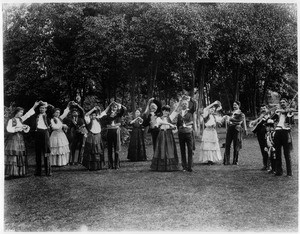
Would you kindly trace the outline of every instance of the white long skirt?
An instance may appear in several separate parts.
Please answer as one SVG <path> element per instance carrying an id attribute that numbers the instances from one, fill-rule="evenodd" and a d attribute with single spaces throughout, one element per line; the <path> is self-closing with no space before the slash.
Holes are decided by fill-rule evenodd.
<path id="1" fill-rule="evenodd" d="M 218 136 L 216 131 L 215 128 L 205 128 L 203 132 L 202 141 L 201 139 L 200 149 L 199 162 L 202 163 L 206 163 L 209 161 L 214 162 L 218 162 L 222 160 L 222 158 L 219 143 Z"/>
<path id="2" fill-rule="evenodd" d="M 56 130 L 54 131 L 53 131 L 50 137 L 50 147 L 51 151 L 50 160 L 51 165 L 56 166 L 62 166 L 66 165 L 69 161 L 69 152 L 70 154 L 69 144 L 68 140 L 65 134 L 62 130 Z"/>

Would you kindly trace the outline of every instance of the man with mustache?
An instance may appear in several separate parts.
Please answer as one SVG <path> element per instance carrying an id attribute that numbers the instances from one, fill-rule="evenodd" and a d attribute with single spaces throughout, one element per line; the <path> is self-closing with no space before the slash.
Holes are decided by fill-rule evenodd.
<path id="1" fill-rule="evenodd" d="M 280 108 L 282 109 L 277 109 L 274 116 L 272 118 L 277 124 L 275 128 L 274 142 L 276 157 L 276 169 L 275 176 L 280 176 L 283 174 L 281 154 L 281 148 L 283 148 L 284 155 L 286 163 L 287 176 L 292 176 L 292 169 L 290 152 L 292 144 L 291 131 L 291 124 L 289 120 L 293 115 L 294 109 L 288 107 L 288 104 L 287 99 L 283 98 L 280 101 Z"/>

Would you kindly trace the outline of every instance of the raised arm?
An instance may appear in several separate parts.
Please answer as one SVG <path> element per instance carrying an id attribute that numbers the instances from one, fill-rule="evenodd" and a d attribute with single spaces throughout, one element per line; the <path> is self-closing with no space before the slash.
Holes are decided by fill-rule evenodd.
<path id="1" fill-rule="evenodd" d="M 147 103 L 146 108 L 144 112 L 144 114 L 149 114 L 150 110 L 150 106 L 151 102 L 155 99 L 153 97 L 149 99 Z"/>
<path id="2" fill-rule="evenodd" d="M 122 117 L 127 109 L 124 105 L 117 103 L 116 104 L 118 105 L 118 109 L 120 109 L 120 112 L 118 113 L 118 117 Z"/>
<path id="3" fill-rule="evenodd" d="M 70 108 L 71 102 L 69 102 L 66 108 L 63 113 L 60 117 L 61 120 L 63 120 L 68 114 L 70 110 Z"/>
<path id="4" fill-rule="evenodd" d="M 90 121 L 90 117 L 91 113 L 92 113 L 98 109 L 95 107 L 94 107 L 84 115 L 84 117 L 86 124 L 89 124 L 91 120 Z"/>
<path id="5" fill-rule="evenodd" d="M 36 101 L 31 109 L 27 112 L 26 111 L 26 115 L 25 113 L 21 118 L 23 122 L 34 114 L 35 114 L 35 109 L 40 103 L 40 101 Z"/>
<path id="6" fill-rule="evenodd" d="M 85 113 L 85 112 L 83 108 L 77 103 L 76 104 L 76 105 L 80 110 L 82 113 L 84 117 Z"/>

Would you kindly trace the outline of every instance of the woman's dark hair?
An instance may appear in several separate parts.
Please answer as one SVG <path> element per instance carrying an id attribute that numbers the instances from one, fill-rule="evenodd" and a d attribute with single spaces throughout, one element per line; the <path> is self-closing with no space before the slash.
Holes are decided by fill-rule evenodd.
<path id="1" fill-rule="evenodd" d="M 121 110 L 117 107 L 119 106 L 115 103 L 111 104 L 107 112 L 107 114 L 109 117 L 112 112 L 112 107 L 116 106 L 117 108 L 116 113 L 117 113 Z"/>
<path id="2" fill-rule="evenodd" d="M 238 104 L 239 107 L 241 107 L 241 102 L 239 101 L 234 101 L 234 103 Z"/>
<path id="3" fill-rule="evenodd" d="M 56 111 L 60 111 L 61 112 L 60 108 L 54 108 L 52 112 L 52 113 L 53 118 Z M 58 119 L 54 118 L 53 119 L 55 123 L 56 124 L 57 124 L 57 120 Z"/>
<path id="4" fill-rule="evenodd" d="M 15 117 L 16 114 L 21 111 L 24 111 L 24 108 L 20 107 L 16 107 L 12 114 L 12 117 Z"/>
<path id="5" fill-rule="evenodd" d="M 171 109 L 169 105 L 164 105 L 161 109 L 162 111 L 166 111 L 170 112 Z"/>
<path id="6" fill-rule="evenodd" d="M 56 111 L 60 111 L 61 112 L 60 108 L 54 108 L 53 111 L 53 115 L 54 115 Z"/>

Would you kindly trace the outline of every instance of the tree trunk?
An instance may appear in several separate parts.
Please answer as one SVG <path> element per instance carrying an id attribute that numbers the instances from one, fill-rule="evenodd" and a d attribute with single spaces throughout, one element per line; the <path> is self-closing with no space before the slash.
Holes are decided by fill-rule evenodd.
<path id="1" fill-rule="evenodd" d="M 192 83 L 190 93 L 190 95 L 193 99 L 194 95 L 195 83 L 195 74 L 193 71 L 192 76 Z"/>
<path id="2" fill-rule="evenodd" d="M 235 100 L 239 100 L 239 78 L 240 74 L 241 64 L 239 64 L 238 63 L 237 68 L 235 75 L 235 96 L 234 94 Z"/>
<path id="3" fill-rule="evenodd" d="M 84 82 L 81 98 L 81 105 L 83 108 L 85 97 L 86 99 L 86 92 L 87 86 L 86 88 L 87 84 L 87 77 L 84 77 Z"/>
<path id="4" fill-rule="evenodd" d="M 254 84 L 251 86 L 255 88 L 254 89 L 252 93 L 253 93 L 253 114 L 256 118 L 257 114 L 257 93 L 259 93 L 259 89 L 257 88 L 258 84 L 257 83 L 256 70 L 255 68 L 253 78 Z"/>
<path id="5" fill-rule="evenodd" d="M 152 86 L 152 95 L 153 97 L 155 85 L 157 76 L 158 66 L 158 62 L 156 59 L 155 64 L 154 73 L 153 77 Z"/>
<path id="6" fill-rule="evenodd" d="M 125 93 L 125 89 L 123 87 L 122 92 L 122 97 L 121 104 L 124 105 Z"/>
<path id="7" fill-rule="evenodd" d="M 270 72 L 266 78 L 265 82 L 264 83 L 262 95 L 262 100 L 264 101 L 266 97 L 266 95 L 268 88 L 271 75 Z"/>
<path id="8" fill-rule="evenodd" d="M 198 99 L 197 118 L 198 119 L 194 120 L 195 124 L 194 125 L 197 138 L 198 137 L 200 137 L 201 131 L 201 116 L 203 109 L 204 91 L 204 84 L 206 69 L 206 61 L 204 60 L 202 60 L 199 65 L 200 70 L 199 81 L 199 85 L 198 90 L 199 94 Z M 196 70 L 196 68 L 194 72 L 198 71 Z"/>
<path id="9" fill-rule="evenodd" d="M 156 59 L 155 58 L 154 54 L 151 63 L 149 67 L 149 69 L 148 74 L 149 72 L 148 79 L 148 89 L 147 96 L 148 94 L 148 99 L 152 97 L 153 97 L 154 93 L 154 89 L 157 75 L 158 67 L 158 60 Z"/>
<path id="10" fill-rule="evenodd" d="M 134 69 L 131 74 L 131 87 L 130 91 L 131 103 L 131 111 L 134 111 L 136 108 L 135 93 L 136 95 L 136 75 L 134 73 Z"/>
<path id="11" fill-rule="evenodd" d="M 225 91 L 226 95 L 226 99 L 229 107 L 229 110 L 232 111 L 232 108 L 229 95 L 228 89 L 226 87 L 224 81 L 223 83 L 223 87 Z"/>

